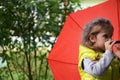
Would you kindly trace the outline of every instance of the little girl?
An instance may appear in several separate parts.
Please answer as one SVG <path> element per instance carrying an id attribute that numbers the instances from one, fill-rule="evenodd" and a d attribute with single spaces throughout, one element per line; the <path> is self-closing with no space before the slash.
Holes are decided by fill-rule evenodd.
<path id="1" fill-rule="evenodd" d="M 96 19 L 95 19 L 87 24 L 84 29 L 82 35 L 82 42 L 79 48 L 79 60 L 78 67 L 81 78 L 81 80 L 119 80 L 120 76 L 118 60 L 114 55 L 113 53 L 113 49 L 112 48 L 115 42 L 111 40 L 113 33 L 113 27 L 110 22 L 109 20 L 102 18 L 98 18 Z M 120 54 L 120 50 L 118 50 L 117 54 Z"/>

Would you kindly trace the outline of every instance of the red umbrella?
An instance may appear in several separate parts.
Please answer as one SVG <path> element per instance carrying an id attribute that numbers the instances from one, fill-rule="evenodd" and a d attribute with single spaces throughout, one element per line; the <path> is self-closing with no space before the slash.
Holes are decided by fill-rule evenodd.
<path id="1" fill-rule="evenodd" d="M 57 41 L 48 57 L 48 62 L 52 71 L 53 75 L 55 79 L 56 80 L 80 80 L 80 77 L 78 71 L 78 50 L 81 40 L 81 32 L 86 23 L 87 23 L 91 20 L 98 17 L 101 17 L 109 19 L 112 23 L 114 27 L 114 32 L 113 39 L 116 40 L 120 39 L 120 34 L 119 36 L 120 28 L 120 0 L 110 0 L 108 1 L 93 7 L 85 9 L 86 10 L 81 10 L 70 14 L 67 18 L 63 28 L 59 36 Z"/>

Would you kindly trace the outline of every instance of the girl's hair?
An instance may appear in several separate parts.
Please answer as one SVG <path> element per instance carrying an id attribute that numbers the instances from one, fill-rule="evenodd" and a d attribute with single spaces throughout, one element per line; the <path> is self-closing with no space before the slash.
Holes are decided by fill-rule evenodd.
<path id="1" fill-rule="evenodd" d="M 88 23 L 85 27 L 82 33 L 82 45 L 83 45 L 87 47 L 95 49 L 93 48 L 93 44 L 95 43 L 91 42 L 91 41 L 89 37 L 92 36 L 96 37 L 99 32 L 103 31 L 107 32 L 109 38 L 110 37 L 111 39 L 113 32 L 113 27 L 109 20 L 107 19 L 101 18 L 97 18 L 93 20 Z"/>

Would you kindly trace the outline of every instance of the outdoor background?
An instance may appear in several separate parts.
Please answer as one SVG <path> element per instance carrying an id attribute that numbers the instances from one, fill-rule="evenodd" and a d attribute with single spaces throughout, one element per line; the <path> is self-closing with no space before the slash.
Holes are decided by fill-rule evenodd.
<path id="1" fill-rule="evenodd" d="M 0 0 L 0 80 L 54 80 L 49 64 L 47 62 L 47 57 L 55 43 L 56 40 L 61 30 L 66 18 L 69 13 L 74 12 L 78 10 L 84 9 L 88 7 L 90 7 L 102 2 L 107 1 L 105 0 Z"/>

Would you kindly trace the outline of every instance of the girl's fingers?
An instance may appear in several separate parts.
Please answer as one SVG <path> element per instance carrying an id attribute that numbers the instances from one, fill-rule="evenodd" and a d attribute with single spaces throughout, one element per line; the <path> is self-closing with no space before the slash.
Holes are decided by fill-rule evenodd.
<path id="1" fill-rule="evenodd" d="M 111 45 L 113 46 L 114 45 L 116 41 L 111 41 L 110 44 Z"/>

